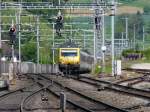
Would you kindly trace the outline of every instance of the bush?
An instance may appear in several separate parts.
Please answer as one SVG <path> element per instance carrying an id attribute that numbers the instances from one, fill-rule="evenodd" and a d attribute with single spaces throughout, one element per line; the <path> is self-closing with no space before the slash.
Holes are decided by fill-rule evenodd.
<path id="1" fill-rule="evenodd" d="M 122 56 L 127 59 L 131 60 L 135 60 L 143 58 L 143 53 L 144 55 L 143 51 L 138 50 L 128 49 L 129 50 L 125 50 L 122 52 Z"/>
<path id="2" fill-rule="evenodd" d="M 2 48 L 0 48 L 0 55 L 2 52 Z"/>
<path id="3" fill-rule="evenodd" d="M 101 73 L 101 66 L 98 64 L 94 65 L 94 66 L 92 70 L 92 74 L 97 75 L 100 73 Z"/>
<path id="4" fill-rule="evenodd" d="M 150 60 L 150 49 L 148 49 L 144 51 L 144 55 L 147 60 Z"/>
<path id="5" fill-rule="evenodd" d="M 146 14 L 150 14 L 150 7 L 149 6 L 145 6 L 144 9 L 144 13 Z"/>
<path id="6" fill-rule="evenodd" d="M 122 56 L 125 57 L 129 54 L 132 53 L 136 52 L 132 49 L 126 49 L 128 50 L 124 50 L 122 53 Z"/>

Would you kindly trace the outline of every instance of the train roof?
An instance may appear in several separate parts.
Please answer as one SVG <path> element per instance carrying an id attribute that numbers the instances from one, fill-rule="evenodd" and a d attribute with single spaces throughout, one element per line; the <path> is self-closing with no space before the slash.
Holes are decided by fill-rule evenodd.
<path id="1" fill-rule="evenodd" d="M 64 43 L 59 46 L 61 48 L 79 48 L 77 44 L 74 42 L 70 40 Z"/>

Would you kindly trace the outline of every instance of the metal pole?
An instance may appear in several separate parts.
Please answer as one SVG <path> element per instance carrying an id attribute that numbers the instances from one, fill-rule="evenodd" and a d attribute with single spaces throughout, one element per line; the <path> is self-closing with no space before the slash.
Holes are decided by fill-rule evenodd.
<path id="1" fill-rule="evenodd" d="M 14 45 L 12 43 L 12 62 L 14 62 Z"/>
<path id="2" fill-rule="evenodd" d="M 94 65 L 95 65 L 97 60 L 96 57 L 96 29 L 94 25 Z"/>
<path id="3" fill-rule="evenodd" d="M 52 52 L 53 56 L 53 65 L 55 63 L 55 59 L 54 54 L 55 54 L 54 49 L 54 35 L 55 37 L 54 32 L 55 34 L 54 30 L 54 26 L 55 24 L 53 22 L 53 54 Z"/>
<path id="4" fill-rule="evenodd" d="M 112 45 L 112 75 L 113 77 L 115 73 L 114 72 L 114 23 L 115 9 L 115 5 L 114 0 L 112 0 L 112 6 L 113 4 L 112 9 L 111 23 L 112 25 L 111 24 L 112 28 L 112 34 L 111 39 L 112 43 L 111 41 Z"/>
<path id="5" fill-rule="evenodd" d="M 15 74 L 14 61 L 14 44 L 12 44 L 12 71 L 13 79 L 15 78 Z M 13 81 L 14 81 L 15 80 L 13 80 Z"/>
<path id="6" fill-rule="evenodd" d="M 126 22 L 126 46 L 128 46 L 128 18 L 127 17 L 125 18 Z"/>
<path id="7" fill-rule="evenodd" d="M 71 37 L 73 37 L 72 26 L 71 24 Z"/>
<path id="8" fill-rule="evenodd" d="M 59 7 L 60 5 L 60 0 L 59 1 Z"/>
<path id="9" fill-rule="evenodd" d="M 2 15 L 1 12 L 1 0 L 0 1 L 0 49 L 2 47 L 1 42 L 1 27 L 2 21 L 1 18 L 2 20 L 1 15 Z"/>
<path id="10" fill-rule="evenodd" d="M 102 31 L 103 31 L 102 36 L 103 34 L 102 44 L 103 48 L 105 45 L 105 26 L 104 28 L 105 24 L 104 18 L 105 20 L 104 15 L 104 10 L 101 12 L 103 12 L 102 15 L 103 13 L 102 20 L 102 28 L 103 26 Z M 105 73 L 105 51 L 103 51 L 102 54 L 102 73 Z"/>
<path id="11" fill-rule="evenodd" d="M 20 3 L 19 8 L 19 13 L 18 17 L 19 15 L 18 20 L 18 24 L 19 24 L 18 28 L 19 32 L 18 30 L 19 34 L 18 33 L 19 36 L 19 62 L 21 62 L 21 27 L 20 29 L 21 25 L 20 17 L 21 15 L 21 9 L 22 7 Z"/>
<path id="12" fill-rule="evenodd" d="M 36 33 L 37 41 L 37 64 L 39 64 L 39 16 L 37 16 L 37 33 L 36 31 L 37 35 Z"/>
<path id="13" fill-rule="evenodd" d="M 145 42 L 145 29 L 143 25 L 143 52 L 145 49 L 145 44 L 144 46 Z"/>
<path id="14" fill-rule="evenodd" d="M 134 51 L 135 49 L 135 45 L 136 47 L 135 42 L 136 41 L 135 38 L 136 33 L 135 28 L 135 23 L 134 25 L 134 36 L 133 40 L 134 44 L 133 43 L 134 47 Z"/>
<path id="15" fill-rule="evenodd" d="M 1 10 L 1 5 L 2 1 L 0 0 L 0 50 L 2 48 L 1 41 L 1 27 L 2 21 L 1 18 L 2 20 L 1 15 L 2 17 Z M 1 70 L 0 68 L 0 72 L 1 74 Z M 1 64 L 0 67 L 1 69 Z M 0 57 L 1 59 L 1 55 Z"/>
<path id="16" fill-rule="evenodd" d="M 121 47 L 121 51 L 123 51 L 124 45 L 124 32 L 122 32 L 122 42 L 120 43 L 122 43 Z"/>
<path id="17" fill-rule="evenodd" d="M 84 33 L 84 42 L 83 40 L 84 44 L 83 42 L 84 46 L 84 50 L 85 48 L 85 30 Z"/>

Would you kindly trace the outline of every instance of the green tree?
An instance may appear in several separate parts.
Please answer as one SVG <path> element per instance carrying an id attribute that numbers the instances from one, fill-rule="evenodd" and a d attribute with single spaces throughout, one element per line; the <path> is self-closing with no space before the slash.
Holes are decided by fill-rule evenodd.
<path id="1" fill-rule="evenodd" d="M 117 17 L 116 24 L 117 27 L 115 27 L 115 38 L 121 38 L 121 32 L 125 32 L 125 19 L 123 18 L 130 16 L 128 15 L 122 14 L 124 15 L 120 15 Z"/>
<path id="2" fill-rule="evenodd" d="M 129 18 L 129 37 L 133 38 L 134 26 L 135 24 L 135 28 L 137 29 L 135 29 L 136 35 L 136 39 L 143 39 L 141 38 L 143 34 L 143 28 L 144 22 L 142 14 L 140 12 L 136 12 L 138 13 L 134 15 L 130 15 Z"/>
<path id="3" fill-rule="evenodd" d="M 144 9 L 144 14 L 150 14 L 150 7 L 149 6 L 145 6 Z"/>
<path id="4" fill-rule="evenodd" d="M 31 41 L 27 42 L 29 43 L 24 44 L 24 46 L 22 48 L 22 57 L 24 61 L 29 61 L 36 62 L 36 44 Z"/>

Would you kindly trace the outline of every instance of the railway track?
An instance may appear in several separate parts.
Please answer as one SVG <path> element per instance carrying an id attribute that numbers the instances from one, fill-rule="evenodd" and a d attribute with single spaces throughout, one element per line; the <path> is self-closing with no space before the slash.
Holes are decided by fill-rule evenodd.
<path id="1" fill-rule="evenodd" d="M 13 111 L 15 110 L 16 112 L 20 110 L 20 103 L 22 99 L 23 98 L 29 94 L 31 93 L 29 92 L 33 92 L 31 90 L 32 86 L 34 89 L 36 84 L 32 84 L 32 85 L 18 89 L 17 90 L 6 93 L 0 96 L 0 111 Z"/>
<path id="2" fill-rule="evenodd" d="M 29 111 L 30 110 L 31 111 L 33 109 L 25 109 L 24 106 L 25 101 L 27 100 L 34 95 L 38 93 L 44 89 L 45 89 L 51 94 L 52 94 L 60 100 L 60 93 L 62 90 L 61 89 L 63 88 L 59 89 L 57 87 L 57 91 L 56 88 L 56 84 L 55 86 L 53 85 L 52 84 L 50 88 L 50 86 L 46 87 L 43 88 L 33 93 L 29 96 L 24 99 L 21 105 L 21 112 L 24 112 L 24 109 Z M 73 100 L 67 99 L 66 102 L 71 105 L 75 107 L 74 108 L 80 109 L 81 111 L 90 112 L 95 112 L 88 109 L 88 108 L 81 105 L 72 101 Z M 44 86 L 44 83 L 38 82 L 40 85 Z M 43 80 L 43 76 L 42 78 L 38 78 L 38 79 Z M 48 108 L 52 110 L 54 109 Z M 60 110 L 60 108 L 57 109 Z M 48 81 L 50 81 L 49 79 Z M 70 108 L 69 106 L 68 108 Z M 52 87 L 53 86 L 55 87 Z"/>
<path id="3" fill-rule="evenodd" d="M 0 95 L 0 111 L 10 112 L 14 111 L 16 112 L 20 112 L 21 103 L 23 98 L 24 98 L 41 87 L 41 85 L 37 83 L 37 81 L 33 78 L 29 78 L 33 80 L 32 84 L 29 85 L 13 91 L 9 91 L 4 93 Z"/>
<path id="4" fill-rule="evenodd" d="M 145 90 L 150 91 L 150 89 L 148 85 L 149 85 L 150 81 L 150 70 L 144 69 L 123 69 L 126 71 L 134 71 L 136 73 L 140 74 L 140 76 L 132 78 L 126 79 L 127 80 L 116 81 L 115 83 L 128 86 L 136 88 L 139 88 L 138 86 L 136 87 L 136 85 L 145 84 L 145 88 L 144 86 L 141 86 L 140 89 L 141 89 Z"/>
<path id="5" fill-rule="evenodd" d="M 132 71 L 138 73 L 145 74 L 146 75 L 150 75 L 150 70 L 146 69 L 134 69 L 130 68 L 126 68 L 121 70 L 128 71 Z"/>
<path id="6" fill-rule="evenodd" d="M 144 76 L 146 75 L 143 76 L 134 78 L 132 78 L 120 81 L 114 82 L 117 84 L 124 85 L 130 87 L 137 88 L 139 87 L 134 87 L 139 84 L 146 83 L 145 85 L 150 83 L 150 76 L 146 76 L 148 75 Z M 142 88 L 138 88 L 140 89 L 150 91 L 150 88 L 148 87 L 144 88 L 143 86 Z"/>
<path id="7" fill-rule="evenodd" d="M 28 95 L 23 98 L 25 99 L 21 101 L 21 105 L 16 108 L 12 109 L 11 110 L 16 110 L 21 112 L 32 111 L 32 108 L 26 108 L 26 102 L 30 102 L 31 97 L 37 94 L 45 89 L 49 94 L 53 94 L 58 100 L 60 97 L 60 92 L 62 92 L 62 91 L 67 94 L 67 105 L 72 105 L 71 107 L 75 109 L 76 108 L 82 110 L 80 111 L 91 112 L 127 112 L 127 110 L 116 107 L 94 99 L 77 90 L 76 90 L 73 88 L 68 87 L 62 84 L 55 80 L 51 80 L 49 77 L 39 74 L 41 75 L 36 76 L 34 75 L 30 75 L 31 77 L 30 78 L 34 80 L 39 87 L 40 85 L 40 89 L 36 89 L 33 91 L 27 91 L 28 89 L 28 87 L 19 89 L 19 90 L 14 91 L 0 96 L 0 100 L 1 98 L 3 99 L 12 94 L 27 92 L 29 93 Z M 89 85 L 90 84 L 95 84 L 98 88 L 100 82 L 99 81 L 95 81 L 95 79 L 88 79 L 84 77 L 81 77 L 81 79 L 85 79 L 84 80 L 83 82 L 87 81 Z M 114 85 L 116 84 L 110 84 L 110 82 L 103 82 L 103 84 L 105 87 L 105 88 L 109 87 L 113 87 L 113 88 L 117 89 L 119 88 Z M 48 107 L 46 108 L 42 108 L 36 107 L 34 111 L 38 110 L 39 109 L 43 109 L 43 110 L 47 109 L 51 109 L 51 110 L 55 109 L 59 110 L 61 108 L 52 108 Z M 49 84 L 49 82 L 53 82 L 53 86 L 45 86 Z M 144 98 L 148 97 L 146 96 L 144 95 Z M 9 111 L 10 111 L 9 109 L 5 109 Z M 69 107 L 66 108 L 69 109 Z M 1 110 L 5 111 L 2 109 Z M 71 110 L 73 110 L 72 108 Z"/>
<path id="8" fill-rule="evenodd" d="M 59 111 L 60 109 L 61 108 L 56 108 L 46 107 L 48 108 L 39 107 L 37 106 L 36 108 L 32 109 L 33 108 L 28 108 L 25 106 L 28 101 L 29 103 L 31 99 L 34 95 L 38 94 L 45 89 L 51 94 L 52 94 L 57 97 L 58 97 L 59 100 L 60 96 L 60 91 L 62 90 L 56 91 L 55 90 L 55 85 L 53 88 L 54 90 L 51 90 L 51 87 L 47 86 L 48 87 L 44 86 L 47 85 L 45 80 L 44 80 L 41 78 L 35 78 L 35 74 L 33 77 L 29 77 L 32 78 L 34 80 L 36 84 L 39 84 L 37 85 L 41 87 L 37 89 L 37 88 L 32 91 L 28 91 L 28 90 L 31 86 L 19 89 L 15 91 L 10 92 L 6 94 L 0 96 L 0 104 L 3 98 L 6 101 L 5 97 L 6 98 L 14 95 L 16 99 L 17 96 L 16 102 L 15 100 L 16 103 L 17 101 L 18 102 L 17 107 L 10 108 L 6 107 L 5 108 L 5 104 L 4 104 L 4 108 L 1 108 L 0 111 L 9 111 L 7 112 L 13 111 L 18 112 L 35 111 L 35 112 L 40 109 L 42 110 L 42 111 L 50 109 L 50 110 L 54 110 Z M 91 110 L 86 107 L 83 106 L 69 99 L 67 99 L 67 105 L 72 105 L 68 107 L 67 110 L 68 110 L 72 111 L 79 110 L 75 112 L 95 112 Z M 25 97 L 21 97 L 23 98 L 23 100 L 19 98 L 18 94 L 21 94 Z M 12 101 L 12 98 L 8 98 L 8 101 L 6 102 L 13 102 L 15 101 Z M 24 93 L 30 93 L 26 95 Z M 15 106 L 14 103 L 12 103 L 13 105 L 14 106 Z M 40 103 L 39 101 L 38 103 Z M 31 103 L 30 105 L 32 105 Z M 50 106 L 49 104 L 48 106 Z M 48 82 L 49 84 L 49 81 Z"/>
<path id="9" fill-rule="evenodd" d="M 65 88 L 62 90 L 66 91 L 68 97 L 67 101 L 68 100 L 77 104 L 79 104 L 83 107 L 86 107 L 88 111 L 88 112 L 92 111 L 93 112 L 101 112 L 99 111 L 108 112 L 127 112 L 126 110 L 110 105 L 100 101 L 96 100 L 95 99 L 84 94 L 83 93 L 76 90 L 72 88 L 66 86 L 60 83 L 59 81 L 53 80 L 53 81 L 55 85 L 55 87 L 60 88 Z M 52 80 L 48 77 L 43 75 L 38 75 L 41 77 L 47 80 L 51 81 Z"/>
<path id="10" fill-rule="evenodd" d="M 93 79 L 94 78 L 84 77 L 83 76 L 78 80 L 92 85 L 93 85 L 99 88 L 100 89 L 107 89 L 112 90 L 117 92 L 121 92 L 127 94 L 139 97 L 149 100 L 150 100 L 150 91 L 144 90 L 139 89 L 130 87 L 117 84 L 105 81 Z"/>
<path id="11" fill-rule="evenodd" d="M 29 111 L 34 111 L 32 110 L 36 111 L 35 110 L 43 109 L 44 110 L 46 108 L 41 108 L 37 107 L 36 109 L 27 108 L 26 105 L 26 103 L 30 101 L 33 96 L 34 98 L 34 95 L 38 94 L 43 91 L 45 91 L 46 87 L 45 89 L 44 85 L 40 84 L 41 85 L 44 87 L 40 87 L 42 88 L 32 93 L 22 100 L 20 108 L 20 112 Z M 47 109 L 48 109 L 48 108 L 47 107 Z"/>

